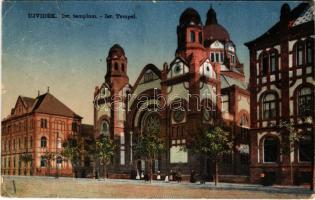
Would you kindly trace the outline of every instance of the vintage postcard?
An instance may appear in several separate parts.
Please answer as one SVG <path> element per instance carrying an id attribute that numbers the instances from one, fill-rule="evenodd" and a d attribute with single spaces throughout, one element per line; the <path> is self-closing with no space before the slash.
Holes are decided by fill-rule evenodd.
<path id="1" fill-rule="evenodd" d="M 307 199 L 314 198 L 315 184 L 315 112 L 314 21 L 315 7 L 313 1 L 95 1 L 9 1 L 2 1 L 1 91 L 1 197 L 100 198 L 200 198 L 247 199 L 290 198 Z"/>

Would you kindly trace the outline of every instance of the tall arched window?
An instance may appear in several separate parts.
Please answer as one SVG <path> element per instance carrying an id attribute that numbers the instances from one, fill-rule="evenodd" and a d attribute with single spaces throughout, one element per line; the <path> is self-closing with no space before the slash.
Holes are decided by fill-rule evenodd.
<path id="1" fill-rule="evenodd" d="M 275 50 L 271 52 L 270 55 L 270 73 L 273 73 L 277 71 L 278 69 L 278 65 L 277 58 L 278 60 L 277 50 L 276 52 Z"/>
<path id="2" fill-rule="evenodd" d="M 190 31 L 190 40 L 191 42 L 195 42 L 195 32 L 194 31 Z"/>
<path id="3" fill-rule="evenodd" d="M 275 95 L 271 93 L 269 93 L 264 96 L 262 104 L 263 108 L 261 109 L 263 110 L 262 115 L 263 119 L 266 120 L 271 118 L 275 118 L 277 113 L 276 110 L 276 104 L 277 100 Z"/>
<path id="4" fill-rule="evenodd" d="M 104 120 L 103 120 L 101 124 L 101 134 L 105 135 L 109 135 L 109 126 L 108 121 Z"/>
<path id="5" fill-rule="evenodd" d="M 43 136 L 42 138 L 41 136 L 41 148 L 43 148 L 47 147 L 47 138 Z"/>
<path id="6" fill-rule="evenodd" d="M 124 64 L 120 65 L 123 67 L 121 67 L 123 72 L 125 71 L 125 65 Z"/>
<path id="7" fill-rule="evenodd" d="M 261 58 L 261 73 L 263 76 L 268 74 L 269 62 L 269 55 L 266 53 L 264 53 Z"/>
<path id="8" fill-rule="evenodd" d="M 248 131 L 249 123 L 248 118 L 246 114 L 243 114 L 241 117 L 240 121 L 240 125 L 241 129 L 240 130 L 240 139 L 241 143 L 247 143 L 249 138 L 248 137 Z"/>
<path id="9" fill-rule="evenodd" d="M 114 68 L 117 72 L 118 68 L 118 64 L 119 63 L 115 62 L 114 67 Z"/>
<path id="10" fill-rule="evenodd" d="M 198 39 L 199 39 L 199 43 L 202 44 L 202 32 L 199 32 Z"/>
<path id="11" fill-rule="evenodd" d="M 278 158 L 279 151 L 279 147 L 278 140 L 274 137 L 269 136 L 265 138 L 263 144 L 263 154 L 264 152 L 263 161 L 266 162 L 277 162 Z"/>
<path id="12" fill-rule="evenodd" d="M 296 64 L 298 65 L 302 65 L 303 63 L 303 55 L 304 43 L 302 42 L 298 42 L 297 46 L 296 47 Z"/>
<path id="13" fill-rule="evenodd" d="M 314 41 L 312 38 L 311 40 L 307 40 L 306 43 L 306 63 L 309 64 L 313 63 L 314 59 Z"/>
<path id="14" fill-rule="evenodd" d="M 308 116 L 312 115 L 312 113 L 314 109 L 314 102 L 312 90 L 310 87 L 304 87 L 298 91 L 298 102 L 297 100 L 298 106 L 298 114 L 302 116 Z"/>

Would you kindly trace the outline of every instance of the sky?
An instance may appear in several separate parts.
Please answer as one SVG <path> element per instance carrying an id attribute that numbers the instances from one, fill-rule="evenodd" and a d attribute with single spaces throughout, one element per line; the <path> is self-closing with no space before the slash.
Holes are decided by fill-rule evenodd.
<path id="1" fill-rule="evenodd" d="M 49 85 L 51 93 L 83 118 L 83 123 L 93 124 L 93 95 L 95 87 L 103 84 L 106 71 L 106 57 L 111 46 L 117 43 L 123 47 L 128 58 L 128 72 L 130 83 L 133 85 L 141 71 L 146 64 L 151 63 L 162 69 L 164 62 L 170 63 L 174 58 L 177 42 L 176 28 L 181 14 L 186 8 L 191 7 L 197 10 L 201 17 L 203 24 L 205 24 L 207 12 L 212 5 L 217 14 L 218 23 L 225 27 L 236 46 L 238 58 L 242 64 L 243 62 L 247 80 L 249 75 L 249 52 L 244 43 L 252 40 L 264 33 L 279 20 L 280 10 L 284 2 L 278 1 L 258 2 L 227 2 L 206 1 L 194 2 L 137 2 L 69 1 L 65 2 L 55 1 L 30 1 L 18 2 L 8 1 L 2 3 L 2 68 L 1 87 L 2 107 L 1 118 L 7 117 L 14 106 L 19 95 L 37 98 L 38 90 L 43 94 Z M 98 19 L 87 19 L 61 18 L 61 14 L 84 14 L 97 15 Z M 53 19 L 40 19 L 28 18 L 29 13 L 54 13 L 58 17 Z M 135 15 L 137 19 L 104 19 L 104 14 L 111 15 L 119 14 L 124 15 Z M 291 9 L 299 4 L 296 2 L 289 2 Z"/>

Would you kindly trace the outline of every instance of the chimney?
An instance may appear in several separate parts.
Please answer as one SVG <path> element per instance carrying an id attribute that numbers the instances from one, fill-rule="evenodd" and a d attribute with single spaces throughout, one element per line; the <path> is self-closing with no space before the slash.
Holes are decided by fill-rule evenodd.
<path id="1" fill-rule="evenodd" d="M 47 89 L 47 93 L 49 93 L 49 91 L 50 87 L 48 85 Z"/>
<path id="2" fill-rule="evenodd" d="M 40 96 L 40 90 L 38 90 L 38 96 Z"/>

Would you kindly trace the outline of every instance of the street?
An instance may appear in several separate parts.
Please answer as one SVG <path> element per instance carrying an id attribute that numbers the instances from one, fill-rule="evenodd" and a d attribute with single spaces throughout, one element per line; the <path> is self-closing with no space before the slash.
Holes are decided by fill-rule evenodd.
<path id="1" fill-rule="evenodd" d="M 212 182 L 203 185 L 188 183 L 175 183 L 153 182 L 151 183 L 142 181 L 115 179 L 100 180 L 90 179 L 60 178 L 46 177 L 4 176 L 1 190 L 2 192 L 1 196 L 12 197 L 49 197 L 53 198 L 62 197 L 73 197 L 82 198 L 86 197 L 93 198 L 234 198 L 247 198 L 264 199 L 268 198 L 279 199 L 311 199 L 312 195 L 307 188 L 297 187 L 265 187 L 257 185 L 235 184 L 220 183 L 216 189 Z"/>

